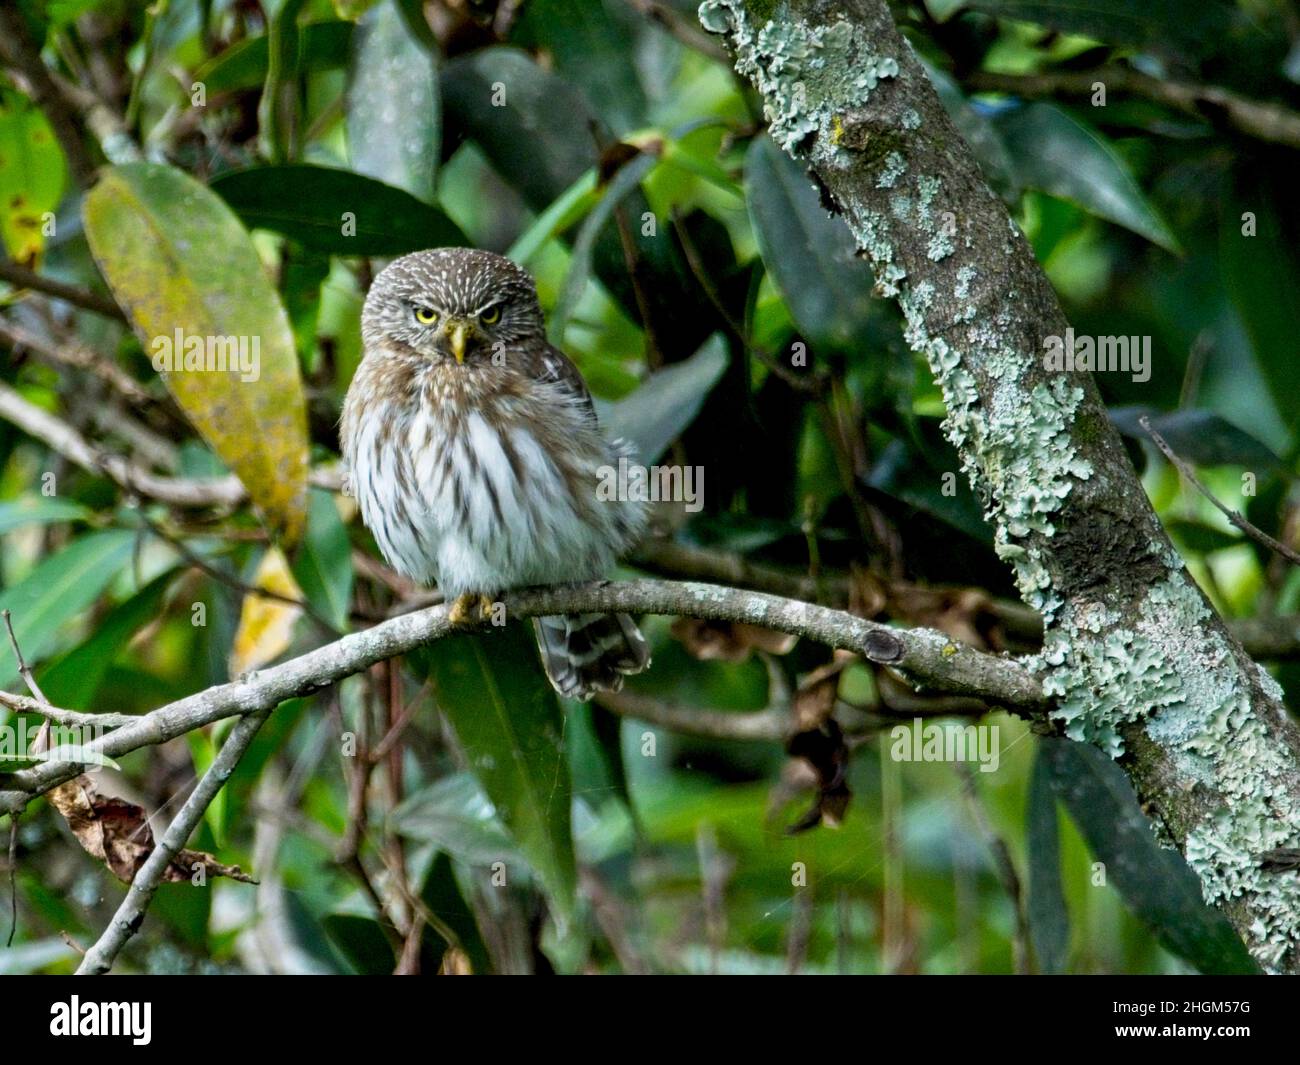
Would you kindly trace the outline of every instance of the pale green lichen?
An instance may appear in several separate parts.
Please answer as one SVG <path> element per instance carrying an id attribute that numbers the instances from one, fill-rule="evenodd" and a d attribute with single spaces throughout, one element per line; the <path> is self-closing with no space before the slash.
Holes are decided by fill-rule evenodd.
<path id="1" fill-rule="evenodd" d="M 794 153 L 812 133 L 830 128 L 833 111 L 862 106 L 881 79 L 897 76 L 899 67 L 895 58 L 874 53 L 869 40 L 851 21 L 839 20 L 827 26 L 812 26 L 792 15 L 757 26 L 742 0 L 704 0 L 697 15 L 707 31 L 728 36 L 734 51 L 736 71 L 750 78 L 762 94 L 771 137 L 788 152 Z M 834 138 L 826 137 L 823 152 L 839 151 Z"/>
<path id="2" fill-rule="evenodd" d="M 1202 785 L 1219 800 L 1186 834 L 1184 856 L 1200 879 L 1207 902 L 1214 904 L 1250 895 L 1253 920 L 1250 932 L 1253 952 L 1266 967 L 1278 967 L 1300 939 L 1300 879 L 1260 869 L 1259 854 L 1276 847 L 1295 846 L 1300 827 L 1300 805 L 1295 802 L 1286 775 L 1295 771 L 1284 748 L 1268 732 L 1248 688 L 1241 681 L 1238 665 L 1224 639 L 1207 626 L 1210 612 L 1175 557 L 1165 559 L 1166 576 L 1153 584 L 1140 604 L 1135 625 L 1116 627 L 1118 619 L 1100 607 L 1102 616 L 1088 616 L 1072 605 L 1048 633 L 1043 653 L 1030 665 L 1045 672 L 1044 691 L 1059 698 L 1054 715 L 1065 723 L 1068 736 L 1100 745 L 1115 757 L 1123 751 L 1120 729 L 1136 723 L 1172 757 L 1182 777 Z M 1280 700 L 1281 688 L 1261 669 L 1260 681 L 1266 697 Z M 1090 633 L 1106 631 L 1100 644 Z"/>
<path id="3" fill-rule="evenodd" d="M 906 165 L 902 155 L 897 152 L 891 152 L 886 156 L 885 165 L 876 182 L 877 188 L 892 188 L 905 171 Z"/>

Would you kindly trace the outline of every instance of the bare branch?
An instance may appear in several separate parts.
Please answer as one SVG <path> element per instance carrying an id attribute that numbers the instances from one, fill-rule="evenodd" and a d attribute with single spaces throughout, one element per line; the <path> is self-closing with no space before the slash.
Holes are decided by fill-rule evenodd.
<path id="1" fill-rule="evenodd" d="M 9 385 L 0 382 L 0 419 L 8 421 L 88 472 L 105 475 L 124 489 L 142 497 L 179 507 L 196 508 L 208 507 L 233 508 L 247 500 L 247 492 L 235 475 L 205 480 L 158 475 L 119 455 L 103 452 L 85 439 L 78 431 L 56 416 L 31 403 Z M 337 490 L 342 478 L 335 467 L 313 469 L 308 479 L 312 485 Z"/>
<path id="2" fill-rule="evenodd" d="M 1018 662 L 957 645 L 942 633 L 923 629 L 903 630 L 869 622 L 850 614 L 774 596 L 704 584 L 641 580 L 525 590 L 505 597 L 507 616 L 518 619 L 565 613 L 620 612 L 692 616 L 708 620 L 743 622 L 797 635 L 854 652 L 934 691 L 976 697 L 1025 715 L 1042 716 L 1049 703 L 1036 676 Z M 270 709 L 289 698 L 311 694 L 380 661 L 403 654 L 458 630 L 447 620 L 447 603 L 387 620 L 285 662 L 224 685 L 215 686 L 152 711 L 85 745 L 88 751 L 115 758 L 141 747 L 162 743 L 220 719 Z M 0 812 L 21 810 L 31 798 L 77 774 L 77 765 L 46 763 L 11 775 L 0 793 Z"/>
<path id="3" fill-rule="evenodd" d="M 1003 92 L 1025 97 L 1090 96 L 1099 82 L 1111 91 L 1141 96 L 1189 114 L 1213 121 L 1221 117 L 1232 127 L 1257 139 L 1300 149 L 1300 114 L 1282 105 L 1254 100 L 1219 87 L 1157 78 L 1124 66 L 1109 66 L 1089 71 L 1051 71 L 1027 74 L 1006 74 L 981 71 L 971 74 L 966 80 L 967 87 L 975 91 Z"/>
<path id="4" fill-rule="evenodd" d="M 86 310 L 121 321 L 126 321 L 125 314 L 112 299 L 90 290 L 80 288 L 34 272 L 12 262 L 0 259 L 0 279 L 14 286 L 38 291 Z"/>
<path id="5" fill-rule="evenodd" d="M 134 715 L 111 713 L 85 713 L 59 708 L 37 699 L 0 691 L 0 704 L 16 712 L 40 715 L 56 724 L 72 727 L 88 727 L 102 729 L 115 729 L 138 721 L 139 717 Z"/>

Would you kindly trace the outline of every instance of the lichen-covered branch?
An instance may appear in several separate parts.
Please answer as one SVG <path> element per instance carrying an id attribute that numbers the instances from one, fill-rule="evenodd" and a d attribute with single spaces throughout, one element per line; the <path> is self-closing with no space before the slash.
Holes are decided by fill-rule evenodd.
<path id="1" fill-rule="evenodd" d="M 1277 684 L 1249 658 L 1192 581 L 1150 507 L 1089 374 L 1049 370 L 1043 360 L 1045 338 L 1064 336 L 1068 322 L 1030 247 L 983 176 L 881 0 L 706 0 L 699 9 L 703 26 L 724 38 L 739 71 L 761 92 L 774 140 L 810 167 L 828 208 L 844 219 L 875 271 L 878 292 L 897 299 L 908 322 L 908 341 L 929 363 L 947 402 L 945 427 L 993 527 L 997 552 L 1012 566 L 1022 597 L 1045 617 L 1045 650 L 1031 662 L 1058 703 L 1053 713 L 1073 737 L 1096 743 L 1122 761 L 1163 838 L 1177 844 L 1201 880 L 1206 900 L 1221 907 L 1265 968 L 1300 971 L 1300 878 L 1261 867 L 1258 853 L 1300 843 L 1300 735 L 1287 719 Z"/>
<path id="2" fill-rule="evenodd" d="M 1044 716 L 1047 705 L 1040 682 L 1020 663 L 959 645 L 937 631 L 893 629 L 843 612 L 770 595 L 707 584 L 638 580 L 537 589 L 511 594 L 504 601 L 507 617 L 521 618 L 570 613 L 613 612 L 666 614 L 759 625 L 858 653 L 869 660 L 895 670 L 928 690 L 977 698 L 1027 716 Z M 448 605 L 442 604 L 396 617 L 275 666 L 224 685 L 212 687 L 147 713 L 84 745 L 87 751 L 116 758 L 142 747 L 162 743 L 220 719 L 271 709 L 288 698 L 306 695 L 457 630 L 448 620 Z M 80 767 L 66 763 L 45 763 L 0 779 L 0 813 L 18 813 L 34 797 L 79 773 Z M 74 715 L 84 725 L 90 715 Z"/>

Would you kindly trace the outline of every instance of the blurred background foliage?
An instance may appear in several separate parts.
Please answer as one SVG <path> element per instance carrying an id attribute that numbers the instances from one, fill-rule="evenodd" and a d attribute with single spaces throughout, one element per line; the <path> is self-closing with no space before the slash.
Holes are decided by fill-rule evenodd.
<path id="1" fill-rule="evenodd" d="M 552 335 L 581 367 L 609 427 L 637 441 L 644 458 L 704 467 L 704 510 L 661 507 L 656 538 L 624 571 L 752 584 L 901 624 L 931 625 L 989 650 L 1028 651 L 1037 638 L 963 479 L 939 428 L 942 401 L 844 230 L 824 213 L 806 176 L 765 137 L 761 108 L 696 21 L 691 0 L 156 0 L 19 0 L 0 82 L 0 232 L 8 260 L 0 295 L 0 600 L 49 700 L 66 708 L 136 714 L 332 639 L 421 600 L 383 565 L 337 481 L 337 411 L 360 356 L 359 312 L 367 285 L 386 257 L 439 244 L 472 244 L 509 255 L 535 273 Z M 119 968 L 173 972 L 597 971 L 602 972 L 1193 972 L 1249 968 L 1176 855 L 1158 849 L 1122 775 L 1105 759 L 999 713 L 999 769 L 892 760 L 890 727 L 953 709 L 912 695 L 877 670 L 746 628 L 647 618 L 656 665 L 606 705 L 558 705 L 522 632 L 451 640 L 276 710 L 192 844 L 251 870 L 261 883 L 166 884 Z M 1300 611 L 1300 575 L 1238 534 L 1143 441 L 1142 411 L 1214 490 L 1272 536 L 1297 544 L 1295 470 L 1300 449 L 1300 286 L 1295 141 L 1246 128 L 1207 87 L 1285 114 L 1300 101 L 1300 14 L 1284 0 L 927 1 L 892 5 L 949 110 L 1034 247 L 1079 333 L 1152 337 L 1151 379 L 1098 378 L 1148 489 L 1196 577 L 1228 618 L 1271 619 Z M 0 972 L 68 972 L 115 908 L 124 888 L 81 849 L 52 809 L 39 802 L 20 821 L 16 844 L 17 934 L 0 955 Z M 55 414 L 95 446 L 166 478 L 239 477 L 254 505 L 171 506 L 49 448 L 31 428 L 30 408 Z M 211 760 L 228 726 L 126 756 L 100 785 L 167 817 Z M 148 340 L 174 331 L 260 337 L 261 379 L 154 373 Z M 833 710 L 822 748 L 790 755 L 770 725 L 792 707 Z M 666 712 L 725 714 L 722 738 L 642 723 Z M 45 99 L 13 56 L 24 49 L 52 73 L 55 104 Z M 1269 664 L 1290 694 L 1300 690 L 1292 646 Z M 53 299 L 24 270 L 99 298 Z M 828 782 L 828 761 L 844 768 L 849 801 Z M 6 652 L 0 671 L 15 692 L 19 673 Z"/>

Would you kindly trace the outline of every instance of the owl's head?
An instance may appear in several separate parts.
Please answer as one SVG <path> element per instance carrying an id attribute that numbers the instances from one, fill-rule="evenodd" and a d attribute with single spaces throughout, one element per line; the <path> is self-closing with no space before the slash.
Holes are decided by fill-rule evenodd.
<path id="1" fill-rule="evenodd" d="M 498 346 L 510 346 L 544 334 L 544 323 L 533 278 L 510 260 L 490 252 L 465 248 L 443 248 L 412 253 L 395 260 L 376 277 L 365 300 L 361 327 L 367 350 L 384 350 L 383 340 L 403 346 L 432 361 L 471 365 L 491 356 Z"/>

